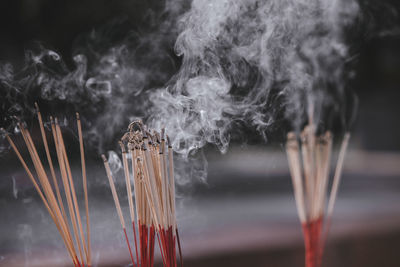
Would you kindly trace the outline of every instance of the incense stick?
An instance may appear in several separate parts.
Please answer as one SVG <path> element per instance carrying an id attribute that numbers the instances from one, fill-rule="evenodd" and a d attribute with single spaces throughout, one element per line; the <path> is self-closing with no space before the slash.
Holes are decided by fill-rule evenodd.
<path id="1" fill-rule="evenodd" d="M 333 180 L 333 183 L 328 204 L 328 208 L 327 217 L 329 218 L 332 216 L 334 204 L 336 199 L 337 194 L 343 167 L 345 156 L 347 149 L 350 137 L 350 133 L 346 133 L 342 142 L 340 150 Z"/>
<path id="2" fill-rule="evenodd" d="M 135 218 L 135 214 L 133 204 L 133 199 L 131 185 L 130 175 L 128 161 L 127 157 L 127 153 L 124 146 L 122 142 L 120 142 L 120 144 L 122 152 L 123 164 L 124 170 L 125 180 L 127 191 L 128 198 L 129 208 L 131 219 L 132 226 L 134 234 L 135 251 L 136 257 L 136 258 L 137 263 L 139 258 L 138 254 L 137 243 L 136 239 Z"/>
<path id="3" fill-rule="evenodd" d="M 32 138 L 29 132 L 22 122 L 17 123 L 33 164 L 37 177 L 35 178 L 29 168 L 10 136 L 6 132 L 6 137 L 22 165 L 40 197 L 43 203 L 59 232 L 74 265 L 77 267 L 85 266 L 85 261 L 82 254 L 80 246 L 82 245 L 84 249 L 90 246 L 90 237 L 85 241 L 80 221 L 79 209 L 68 158 L 59 125 L 55 125 L 53 121 L 51 127 L 62 179 L 66 196 L 75 238 L 75 242 L 78 247 L 80 259 L 78 259 L 76 248 L 72 236 L 69 226 L 68 218 L 63 205 L 60 188 L 58 184 L 54 166 L 51 156 L 47 140 L 42 117 L 38 105 L 35 103 L 43 143 L 45 151 L 57 197 L 55 195 L 51 184 Z M 90 267 L 90 255 L 88 251 L 86 255 L 86 264 Z M 84 160 L 81 167 L 85 168 Z M 76 222 L 78 222 L 79 228 L 79 233 Z"/>
<path id="4" fill-rule="evenodd" d="M 75 202 L 73 189 L 74 187 L 71 176 L 70 168 L 69 167 L 69 163 L 66 159 L 66 154 L 60 127 L 57 118 L 55 118 L 55 125 L 57 140 L 58 148 L 59 146 L 58 153 L 58 159 L 60 164 L 63 182 L 68 206 L 75 238 L 75 241 L 77 245 L 80 256 L 81 262 L 83 262 L 83 256 L 80 234 L 77 221 L 78 220 L 76 212 L 77 208 Z"/>
<path id="5" fill-rule="evenodd" d="M 115 187 L 110 167 L 107 159 L 104 154 L 101 156 L 104 162 L 104 164 L 109 182 L 112 193 L 112 194 L 117 211 L 120 222 L 125 236 L 129 251 L 132 262 L 135 267 L 135 263 L 131 249 L 131 248 L 127 234 L 126 229 L 125 223 L 120 204 L 117 193 Z"/>
<path id="6" fill-rule="evenodd" d="M 37 103 L 35 103 L 35 105 L 39 122 L 42 138 L 45 149 L 46 154 L 50 169 L 53 181 L 54 186 L 55 186 L 57 197 L 64 219 L 64 220 L 68 220 L 67 219 L 61 195 L 54 168 L 49 149 L 45 131 L 41 114 L 39 107 Z"/>
<path id="7" fill-rule="evenodd" d="M 72 259 L 75 266 L 77 266 L 77 264 L 75 261 L 75 256 L 72 250 L 71 249 L 70 243 L 66 239 L 63 231 L 60 227 L 59 223 L 57 219 L 49 205 L 34 177 L 32 173 L 25 162 L 16 146 L 8 134 L 6 132 L 6 137 L 11 146 L 16 154 L 31 181 L 39 195 L 42 201 L 50 215 L 59 232 L 62 237 L 68 251 Z"/>
<path id="8" fill-rule="evenodd" d="M 294 189 L 294 194 L 299 217 L 302 223 L 306 253 L 306 267 L 319 267 L 321 264 L 321 260 L 326 237 L 330 222 L 337 193 L 344 162 L 344 158 L 349 139 L 349 134 L 345 135 L 341 146 L 330 195 L 328 203 L 327 216 L 328 222 L 322 237 L 321 237 L 324 220 L 326 204 L 332 144 L 332 136 L 330 132 L 326 132 L 320 136 L 315 136 L 315 128 L 310 121 L 310 124 L 306 126 L 301 134 L 300 145 L 296 135 L 292 131 L 287 137 L 286 148 L 290 172 Z"/>
<path id="9" fill-rule="evenodd" d="M 303 189 L 303 183 L 301 175 L 301 168 L 299 156 L 299 149 L 297 140 L 294 133 L 289 133 L 286 148 L 291 174 L 294 190 L 294 194 L 299 216 L 301 222 L 306 222 L 306 214 L 304 202 Z"/>
<path id="10" fill-rule="evenodd" d="M 83 186 L 85 202 L 86 227 L 87 236 L 85 239 L 90 240 L 90 228 L 89 207 L 88 200 L 87 179 L 86 170 L 85 157 L 84 146 L 83 142 L 82 127 L 80 118 L 79 113 L 76 113 L 77 124 L 79 140 L 80 148 L 81 162 L 82 174 Z M 91 246 L 90 242 L 87 242 L 87 251 L 86 256 L 88 267 L 91 267 Z"/>
<path id="11" fill-rule="evenodd" d="M 136 242 L 136 234 L 134 230 L 135 248 L 137 252 L 137 262 L 143 267 L 152 267 L 154 263 L 154 251 L 155 235 L 156 233 L 163 264 L 165 267 L 177 267 L 176 246 L 178 244 L 181 266 L 183 266 L 181 246 L 176 224 L 175 205 L 175 190 L 172 147 L 167 136 L 168 143 L 165 139 L 166 135 L 163 129 L 160 134 L 156 131 L 148 131 L 144 125 L 139 121 L 135 121 L 129 125 L 128 132 L 124 134 L 119 143 L 121 147 L 122 159 L 126 184 L 129 208 L 134 229 L 135 217 L 135 213 L 138 224 L 139 233 L 138 242 Z M 133 204 L 133 198 L 131 184 L 130 180 L 133 177 L 135 208 Z M 119 216 L 122 217 L 122 212 L 118 204 L 116 206 Z M 110 170 L 106 165 L 106 173 L 110 180 Z M 111 192 L 115 191 L 110 181 Z M 131 158 L 127 157 L 128 151 Z M 131 166 L 132 172 L 130 172 L 129 166 Z"/>

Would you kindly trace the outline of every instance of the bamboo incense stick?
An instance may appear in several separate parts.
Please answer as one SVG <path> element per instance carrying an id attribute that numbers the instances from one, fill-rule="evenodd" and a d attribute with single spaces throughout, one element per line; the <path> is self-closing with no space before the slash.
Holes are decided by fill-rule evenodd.
<path id="1" fill-rule="evenodd" d="M 136 257 L 136 261 L 137 263 L 139 258 L 138 253 L 136 237 L 135 216 L 135 214 L 133 204 L 133 199 L 131 185 L 130 175 L 128 161 L 127 157 L 127 153 L 123 144 L 120 142 L 122 153 L 123 162 L 125 179 L 127 191 L 128 198 L 129 208 L 134 235 L 135 251 Z"/>
<path id="2" fill-rule="evenodd" d="M 37 103 L 35 103 L 35 105 L 39 122 L 42 138 L 45 149 L 46 154 L 50 169 L 53 181 L 54 186 L 55 186 L 57 197 L 64 219 L 64 220 L 68 220 L 67 219 L 60 191 L 55 172 L 53 163 L 51 158 L 50 151 L 49 149 L 45 131 L 41 114 L 39 107 Z"/>
<path id="3" fill-rule="evenodd" d="M 52 190 L 46 174 L 42 165 L 41 162 L 29 133 L 25 128 L 25 127 L 22 123 L 18 123 L 19 126 L 29 152 L 36 171 L 39 178 L 39 181 L 43 189 L 49 204 L 57 219 L 57 223 L 60 224 L 61 228 L 68 232 L 68 227 L 62 218 L 62 216 L 56 200 L 54 194 Z M 80 265 L 78 259 L 76 258 L 78 266 Z M 69 234 L 67 239 L 71 240 Z M 73 246 L 72 241 L 71 242 L 71 246 Z"/>
<path id="4" fill-rule="evenodd" d="M 327 217 L 329 218 L 332 216 L 334 204 L 335 202 L 342 173 L 345 156 L 347 149 L 350 137 L 350 133 L 346 133 L 342 142 L 340 150 L 333 180 L 333 183 L 328 204 L 328 208 Z"/>
<path id="5" fill-rule="evenodd" d="M 125 223 L 120 204 L 117 193 L 115 187 L 110 167 L 107 159 L 104 154 L 101 156 L 104 162 L 105 167 L 110 186 L 112 193 L 112 194 L 117 211 L 118 215 L 126 240 L 130 255 L 133 264 L 135 267 L 135 263 L 131 249 L 131 248 L 127 234 L 126 229 Z"/>
<path id="6" fill-rule="evenodd" d="M 6 137 L 39 195 L 43 203 L 59 232 L 74 265 L 77 267 L 85 266 L 85 261 L 82 254 L 81 245 L 84 249 L 86 254 L 86 265 L 90 267 L 90 255 L 86 248 L 90 246 L 90 235 L 85 242 L 82 226 L 80 221 L 79 208 L 74 186 L 73 181 L 72 174 L 61 131 L 60 126 L 51 119 L 51 127 L 59 165 L 64 190 L 66 197 L 70 215 L 70 220 L 73 227 L 73 234 L 75 238 L 75 245 L 69 226 L 68 217 L 65 211 L 58 182 L 45 131 L 43 121 L 38 105 L 35 103 L 42 139 L 46 154 L 47 161 L 49 165 L 51 175 L 56 194 L 55 194 L 33 140 L 29 132 L 23 123 L 18 122 L 18 125 L 31 159 L 38 179 L 35 178 L 24 160 L 15 144 L 6 132 Z M 75 247 L 78 246 L 80 258 Z M 80 131 L 81 142 L 83 142 L 82 134 Z M 85 168 L 84 160 L 81 167 Z M 86 206 L 86 212 L 88 215 L 88 206 Z M 81 149 L 83 152 L 83 145 Z"/>
<path id="7" fill-rule="evenodd" d="M 61 132 L 61 129 L 60 132 L 60 136 L 64 158 L 66 164 L 68 177 L 69 179 L 70 186 L 73 203 L 74 204 L 75 216 L 76 216 L 79 229 L 80 241 L 81 239 L 83 249 L 85 253 L 86 258 L 88 254 L 84 236 L 83 232 L 83 228 L 78 204 L 75 189 L 74 183 L 73 181 L 71 169 L 68 158 L 66 154 L 66 150 Z"/>
<path id="8" fill-rule="evenodd" d="M 77 124 L 79 140 L 80 148 L 81 162 L 82 174 L 83 186 L 85 202 L 86 227 L 87 238 L 86 236 L 87 243 L 86 248 L 87 246 L 87 251 L 86 256 L 88 267 L 91 267 L 91 245 L 89 241 L 90 239 L 90 226 L 89 207 L 88 200 L 87 179 L 86 170 L 85 157 L 84 146 L 83 142 L 82 127 L 80 118 L 79 113 L 76 113 Z"/>
<path id="9" fill-rule="evenodd" d="M 176 246 L 178 244 L 181 266 L 183 266 L 181 246 L 176 224 L 175 205 L 175 191 L 173 157 L 172 147 L 163 129 L 160 133 L 153 130 L 147 130 L 145 126 L 139 121 L 135 121 L 129 125 L 128 132 L 124 134 L 119 143 L 121 147 L 122 159 L 130 213 L 134 228 L 135 218 L 138 224 L 139 235 L 138 238 L 139 242 L 136 242 L 136 234 L 134 230 L 135 248 L 137 252 L 137 257 L 138 266 L 147 267 L 152 267 L 154 263 L 154 251 L 155 235 L 157 235 L 162 261 L 165 267 L 177 267 Z M 133 178 L 135 205 L 133 205 L 133 198 L 130 178 Z M 122 217 L 122 212 L 118 204 L 116 206 L 119 216 Z M 106 165 L 106 173 L 110 180 L 110 170 Z M 113 187 L 110 183 L 111 191 L 114 191 Z M 132 176 L 130 170 L 129 165 L 132 170 Z"/>
<path id="10" fill-rule="evenodd" d="M 345 133 L 344 138 L 343 138 L 339 152 L 337 163 L 334 174 L 333 182 L 332 187 L 329 198 L 328 203 L 326 219 L 326 224 L 323 235 L 322 240 L 322 245 L 320 254 L 322 259 L 322 257 L 324 249 L 324 245 L 328 236 L 332 219 L 333 210 L 336 199 L 337 194 L 340 181 L 343 168 L 344 161 L 350 137 L 350 133 Z"/>
<path id="11" fill-rule="evenodd" d="M 294 133 L 288 133 L 288 140 L 286 146 L 287 155 L 289 160 L 289 165 L 294 188 L 294 194 L 299 216 L 301 222 L 306 222 L 306 217 L 304 201 L 303 192 L 303 183 L 301 175 L 301 167 L 299 157 L 299 149 L 297 140 Z"/>
<path id="12" fill-rule="evenodd" d="M 302 223 L 306 252 L 306 267 L 317 267 L 321 266 L 322 255 L 328 229 L 338 189 L 344 161 L 345 152 L 347 148 L 349 139 L 349 134 L 347 133 L 344 138 L 341 147 L 336 167 L 331 191 L 327 207 L 327 213 L 325 214 L 329 179 L 330 161 L 332 149 L 332 134 L 328 131 L 318 137 L 315 133 L 315 127 L 310 120 L 310 124 L 306 126 L 301 134 L 300 143 L 295 133 L 291 132 L 287 135 L 286 149 L 292 181 L 294 189 L 294 194 L 299 217 Z M 328 221 L 323 234 L 322 232 L 325 215 Z"/>
<path id="13" fill-rule="evenodd" d="M 65 238 L 64 232 L 60 227 L 58 221 L 48 203 L 39 186 L 36 181 L 36 180 L 33 176 L 32 172 L 29 169 L 27 165 L 21 155 L 15 144 L 7 133 L 5 135 L 7 139 L 17 156 L 31 181 L 39 195 L 42 201 L 50 215 L 58 230 L 63 239 L 67 249 L 72 259 L 75 266 L 77 266 L 77 262 L 75 260 L 76 256 L 71 249 L 70 244 Z"/>
<path id="14" fill-rule="evenodd" d="M 80 231 L 82 227 L 77 228 L 79 224 L 77 210 L 79 213 L 79 209 L 76 203 L 76 198 L 74 190 L 74 186 L 69 165 L 69 163 L 66 158 L 67 158 L 60 127 L 57 118 L 55 118 L 55 124 L 57 140 L 57 143 L 59 147 L 59 161 L 62 172 L 63 181 L 67 200 L 67 202 L 71 219 L 76 243 L 77 244 L 81 262 L 83 262 L 83 256 Z"/>

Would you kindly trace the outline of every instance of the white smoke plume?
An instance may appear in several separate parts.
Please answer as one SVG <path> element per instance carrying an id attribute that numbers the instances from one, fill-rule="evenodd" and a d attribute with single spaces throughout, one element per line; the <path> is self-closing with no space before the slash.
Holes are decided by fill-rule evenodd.
<path id="1" fill-rule="evenodd" d="M 174 5 L 167 1 L 161 11 L 148 10 L 144 11 L 144 23 L 146 28 L 139 31 L 133 27 L 128 19 L 117 19 L 86 34 L 82 34 L 75 42 L 72 48 L 72 60 L 63 58 L 57 51 L 37 42 L 27 48 L 24 61 L 20 65 L 7 62 L 0 62 L 0 96 L 2 100 L 0 108 L 1 113 L 0 126 L 12 133 L 15 125 L 15 115 L 29 122 L 34 118 L 34 102 L 38 102 L 44 114 L 51 114 L 55 116 L 68 116 L 70 120 L 74 118 L 75 111 L 79 111 L 83 120 L 85 139 L 88 146 L 102 152 L 114 147 L 116 140 L 125 129 L 131 120 L 139 117 L 143 118 L 147 116 L 146 109 L 148 102 L 147 91 L 165 84 L 176 71 L 175 60 L 172 56 L 172 47 L 177 34 L 176 29 L 172 26 L 184 6 L 177 0 Z M 8 147 L 2 143 L 4 150 Z"/>
<path id="2" fill-rule="evenodd" d="M 345 28 L 352 24 L 359 11 L 358 3 L 353 0 L 272 0 L 266 1 L 248 0 L 244 1 L 224 0 L 219 1 L 203 0 L 194 0 L 189 11 L 183 15 L 179 23 L 181 31 L 175 45 L 176 53 L 184 58 L 181 69 L 167 89 L 152 93 L 151 98 L 154 108 L 150 121 L 155 125 L 160 126 L 164 125 L 168 131 L 173 133 L 172 139 L 177 150 L 186 154 L 209 143 L 216 144 L 221 151 L 225 151 L 229 142 L 229 135 L 233 122 L 241 121 L 251 127 L 255 127 L 265 138 L 268 130 L 275 122 L 283 125 L 282 120 L 288 120 L 292 128 L 299 130 L 311 111 L 317 124 L 329 114 L 344 112 L 346 100 L 345 83 L 346 75 L 344 66 L 349 55 L 344 33 Z M 277 117 L 283 113 L 283 118 L 278 122 Z"/>
<path id="3" fill-rule="evenodd" d="M 322 130 L 329 128 L 339 119 L 342 130 L 349 126 L 355 105 L 354 97 L 345 82 L 354 74 L 346 67 L 353 55 L 350 51 L 347 31 L 359 20 L 362 12 L 361 4 L 355 0 L 218 0 L 166 1 L 162 12 L 150 14 L 145 32 L 133 31 L 120 35 L 122 27 L 117 23 L 100 30 L 95 30 L 79 39 L 73 50 L 73 60 L 67 65 L 56 51 L 38 46 L 27 51 L 25 64 L 21 69 L 8 64 L 0 64 L 0 95 L 8 101 L 0 107 L 3 115 L 0 123 L 12 129 L 12 114 L 27 118 L 32 117 L 34 102 L 39 100 L 39 104 L 64 112 L 71 110 L 80 112 L 84 121 L 85 139 L 89 145 L 103 151 L 117 147 L 116 142 L 130 121 L 140 117 L 152 128 L 159 129 L 165 127 L 177 152 L 185 158 L 210 143 L 216 145 L 220 151 L 225 152 L 232 137 L 241 130 L 257 132 L 267 140 L 274 131 L 300 130 L 310 115 Z M 200 168 L 190 171 L 204 176 L 204 161 Z M 171 54 L 174 45 L 175 55 Z"/>

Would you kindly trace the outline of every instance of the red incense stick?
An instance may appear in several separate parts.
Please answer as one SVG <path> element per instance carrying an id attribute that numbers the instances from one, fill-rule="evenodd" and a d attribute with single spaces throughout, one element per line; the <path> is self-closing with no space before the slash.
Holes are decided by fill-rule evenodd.
<path id="1" fill-rule="evenodd" d="M 121 139 L 120 144 L 121 148 L 128 199 L 132 224 L 134 232 L 135 249 L 138 266 L 145 267 L 154 267 L 154 253 L 156 237 L 158 242 L 163 264 L 165 267 L 177 267 L 176 246 L 178 245 L 181 266 L 183 266 L 181 243 L 179 238 L 176 224 L 175 205 L 175 193 L 173 156 L 172 147 L 169 141 L 167 146 L 166 137 L 163 129 L 160 134 L 155 131 L 149 132 L 139 120 L 130 124 L 127 132 Z M 138 225 L 138 236 L 136 236 L 135 223 L 137 219 Z M 123 217 L 118 204 L 116 206 L 120 217 Z M 111 172 L 106 167 L 107 175 Z M 133 203 L 133 196 L 134 195 L 135 203 Z M 111 189 L 114 190 L 110 182 Z M 133 189 L 134 194 L 132 194 L 132 185 Z M 132 177 L 133 183 L 130 182 Z"/>
<path id="2" fill-rule="evenodd" d="M 345 153 L 349 139 L 349 134 L 346 134 L 343 140 L 334 177 L 328 204 L 327 227 L 324 228 L 327 193 L 329 176 L 330 160 L 332 148 L 332 136 L 329 131 L 319 136 L 315 135 L 314 125 L 310 124 L 302 132 L 300 138 L 293 133 L 289 133 L 287 139 L 286 148 L 290 171 L 294 190 L 294 194 L 299 217 L 302 224 L 305 247 L 305 259 L 306 267 L 321 267 L 323 250 L 336 196 L 341 175 Z"/>

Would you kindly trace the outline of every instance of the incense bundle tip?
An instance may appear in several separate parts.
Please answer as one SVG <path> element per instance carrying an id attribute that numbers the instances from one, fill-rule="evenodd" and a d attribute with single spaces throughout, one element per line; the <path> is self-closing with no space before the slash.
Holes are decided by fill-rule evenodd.
<path id="1" fill-rule="evenodd" d="M 101 156 L 104 162 L 107 162 L 107 159 L 103 153 Z"/>

